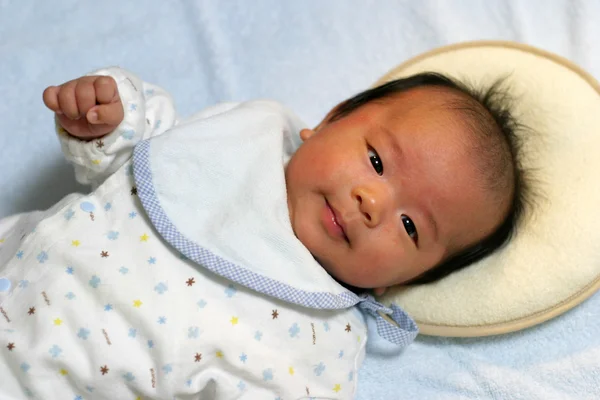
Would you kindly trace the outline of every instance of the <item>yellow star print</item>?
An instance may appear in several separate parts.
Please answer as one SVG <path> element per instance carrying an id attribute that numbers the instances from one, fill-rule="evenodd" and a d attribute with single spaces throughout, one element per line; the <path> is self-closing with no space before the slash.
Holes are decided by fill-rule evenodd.
<path id="1" fill-rule="evenodd" d="M 5 242 L 5 238 L 0 238 L 0 244 Z"/>
<path id="2" fill-rule="evenodd" d="M 62 369 L 58 372 L 60 372 L 60 374 L 64 376 L 68 374 L 68 371 L 64 369 Z"/>
<path id="3" fill-rule="evenodd" d="M 98 159 L 94 159 L 93 161 L 92 159 L 92 164 L 97 165 L 99 165 L 101 162 L 102 161 Z"/>
<path id="4" fill-rule="evenodd" d="M 341 390 L 341 386 L 340 384 L 336 384 L 333 389 L 333 391 L 337 393 Z"/>
<path id="5" fill-rule="evenodd" d="M 238 317 L 234 317 L 236 316 L 232 317 L 230 321 L 232 325 L 234 325 L 238 324 Z"/>
<path id="6" fill-rule="evenodd" d="M 216 353 L 216 357 L 221 359 L 224 356 L 222 351 L 217 351 Z"/>
<path id="7" fill-rule="evenodd" d="M 143 242 L 147 242 L 149 238 L 149 236 L 145 233 L 141 236 L 140 237 L 140 241 Z"/>
<path id="8" fill-rule="evenodd" d="M 289 367 L 288 371 L 290 375 L 294 375 L 294 371 L 295 372 L 293 367 Z"/>
<path id="9" fill-rule="evenodd" d="M 360 344 L 361 339 L 360 334 L 357 338 L 357 342 L 359 342 Z"/>
<path id="10" fill-rule="evenodd" d="M 71 244 L 72 246 L 77 247 L 80 245 L 80 241 L 78 240 L 73 240 Z"/>
<path id="11" fill-rule="evenodd" d="M 133 305 L 134 307 L 138 308 L 143 304 L 141 300 L 137 299 L 138 300 L 134 300 Z"/>
<path id="12" fill-rule="evenodd" d="M 57 318 L 53 321 L 55 326 L 59 326 L 64 322 L 59 318 Z"/>

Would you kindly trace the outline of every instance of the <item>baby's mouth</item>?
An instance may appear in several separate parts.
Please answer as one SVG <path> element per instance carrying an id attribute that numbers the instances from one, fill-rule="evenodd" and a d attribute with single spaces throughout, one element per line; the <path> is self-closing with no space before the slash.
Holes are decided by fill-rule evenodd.
<path id="1" fill-rule="evenodd" d="M 336 234 L 340 236 L 348 243 L 350 243 L 349 239 L 346 233 L 346 228 L 344 223 L 338 211 L 334 208 L 330 204 L 327 199 L 325 199 L 327 208 L 330 214 L 329 218 L 330 218 L 334 226 L 334 230 Z"/>

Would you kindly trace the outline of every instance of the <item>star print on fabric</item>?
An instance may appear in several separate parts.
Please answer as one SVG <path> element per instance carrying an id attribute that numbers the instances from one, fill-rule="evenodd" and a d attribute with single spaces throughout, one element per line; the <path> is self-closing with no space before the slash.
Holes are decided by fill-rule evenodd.
<path id="1" fill-rule="evenodd" d="M 279 315 L 278 310 L 276 309 L 274 310 L 272 310 L 272 319 L 277 319 Z"/>
<path id="2" fill-rule="evenodd" d="M 156 264 L 156 258 L 154 257 L 150 257 L 147 261 L 148 263 L 152 265 Z"/>
<path id="3" fill-rule="evenodd" d="M 135 186 L 131 188 L 130 193 L 132 195 L 137 195 L 137 189 Z"/>
<path id="4" fill-rule="evenodd" d="M 55 326 L 59 326 L 62 325 L 63 321 L 59 318 L 56 318 L 53 322 Z"/>
<path id="5" fill-rule="evenodd" d="M 92 164 L 97 165 L 99 165 L 101 162 L 102 161 L 98 159 L 94 159 L 93 161 L 92 159 Z"/>
<path id="6" fill-rule="evenodd" d="M 196 353 L 194 357 L 194 361 L 196 362 L 200 362 L 202 358 L 202 357 L 201 353 Z"/>
<path id="7" fill-rule="evenodd" d="M 97 148 L 100 149 L 104 147 L 104 143 L 103 140 L 97 140 L 95 143 Z"/>
<path id="8" fill-rule="evenodd" d="M 294 375 L 295 371 L 293 367 L 290 366 L 288 369 L 288 373 L 291 375 Z"/>
<path id="9" fill-rule="evenodd" d="M 192 286 L 195 282 L 194 278 L 192 277 L 193 278 L 189 278 L 186 282 L 187 286 Z"/>
<path id="10" fill-rule="evenodd" d="M 145 233 L 141 236 L 140 237 L 140 241 L 143 242 L 147 242 L 149 238 L 149 236 Z"/>
<path id="11" fill-rule="evenodd" d="M 239 358 L 242 363 L 246 363 L 247 359 L 247 355 L 244 353 L 242 353 L 239 357 Z"/>
<path id="12" fill-rule="evenodd" d="M 69 267 L 66 268 L 65 272 L 70 275 L 73 275 L 74 271 L 74 268 L 69 266 Z"/>
<path id="13" fill-rule="evenodd" d="M 106 304 L 104 307 L 104 311 L 108 311 L 106 312 L 113 310 L 113 308 L 112 304 Z"/>
<path id="14" fill-rule="evenodd" d="M 161 316 L 159 317 L 157 322 L 162 325 L 166 324 L 167 318 L 165 316 Z"/>
<path id="15" fill-rule="evenodd" d="M 74 399 L 75 400 L 83 400 L 83 397 L 81 395 L 77 395 Z"/>
<path id="16" fill-rule="evenodd" d="M 335 384 L 335 387 L 334 385 L 333 391 L 337 393 L 341 391 L 341 385 L 339 384 Z"/>
<path id="17" fill-rule="evenodd" d="M 68 371 L 66 369 L 62 369 L 59 371 L 61 375 L 65 376 L 68 375 Z"/>
<path id="18" fill-rule="evenodd" d="M 4 243 L 5 242 L 5 238 L 0 238 L 0 244 Z"/>
<path id="19" fill-rule="evenodd" d="M 36 309 L 34 308 L 36 307 L 30 307 L 28 313 L 28 315 L 32 315 L 35 314 Z"/>
<path id="20" fill-rule="evenodd" d="M 133 305 L 136 308 L 138 308 L 143 304 L 141 300 L 137 299 L 138 300 L 134 300 Z"/>
<path id="21" fill-rule="evenodd" d="M 71 245 L 75 247 L 78 247 L 80 245 L 80 241 L 78 240 L 72 240 Z"/>
<path id="22" fill-rule="evenodd" d="M 216 353 L 216 357 L 220 359 L 224 357 L 224 355 L 222 351 L 217 351 Z"/>
<path id="23" fill-rule="evenodd" d="M 357 342 L 360 343 L 361 339 L 361 338 L 360 334 L 358 337 L 357 335 Z"/>
<path id="24" fill-rule="evenodd" d="M 22 259 L 24 254 L 24 252 L 22 251 L 18 251 L 16 254 L 16 258 L 18 259 Z"/>
<path id="25" fill-rule="evenodd" d="M 347 332 L 351 332 L 351 327 L 350 323 L 348 323 L 345 328 L 346 333 Z"/>
<path id="26" fill-rule="evenodd" d="M 234 325 L 238 324 L 238 317 L 233 316 L 230 321 L 232 325 Z"/>
<path id="27" fill-rule="evenodd" d="M 128 215 L 130 219 L 132 219 L 136 217 L 137 215 L 137 213 L 135 212 L 130 212 Z"/>
<path id="28" fill-rule="evenodd" d="M 109 253 L 106 251 L 101 251 L 101 256 L 102 258 L 106 258 L 109 257 Z"/>
<path id="29" fill-rule="evenodd" d="M 14 343 L 8 343 L 7 347 L 9 351 L 11 351 L 16 347 Z"/>

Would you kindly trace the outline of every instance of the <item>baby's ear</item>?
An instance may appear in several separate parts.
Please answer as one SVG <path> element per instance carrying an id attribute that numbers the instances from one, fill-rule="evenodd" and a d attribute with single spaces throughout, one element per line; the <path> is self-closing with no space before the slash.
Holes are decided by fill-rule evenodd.
<path id="1" fill-rule="evenodd" d="M 316 132 L 313 130 L 305 128 L 306 129 L 302 129 L 299 134 L 302 141 L 304 142 L 314 135 L 315 135 Z"/>
<path id="2" fill-rule="evenodd" d="M 375 296 L 380 296 L 384 294 L 386 292 L 387 288 L 388 287 L 381 287 L 379 288 L 375 288 L 373 289 Z"/>

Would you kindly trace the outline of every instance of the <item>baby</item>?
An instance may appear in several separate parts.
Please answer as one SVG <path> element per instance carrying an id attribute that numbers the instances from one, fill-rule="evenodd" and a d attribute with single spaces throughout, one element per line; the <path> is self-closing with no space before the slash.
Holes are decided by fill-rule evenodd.
<path id="1" fill-rule="evenodd" d="M 122 69 L 110 68 L 45 90 L 44 103 L 55 113 L 59 137 L 67 159 L 74 164 L 77 180 L 94 188 L 90 196 L 71 195 L 49 210 L 0 220 L 0 234 L 7 239 L 0 249 L 0 300 L 3 328 L 0 339 L 7 342 L 0 368 L 2 395 L 14 398 L 177 398 L 230 399 L 353 398 L 358 368 L 364 356 L 367 328 L 355 305 L 377 319 L 378 332 L 396 344 L 406 345 L 416 334 L 415 323 L 397 307 L 385 308 L 366 293 L 372 288 L 376 295 L 395 285 L 430 282 L 490 254 L 509 239 L 521 210 L 521 179 L 513 121 L 506 109 L 498 106 L 497 86 L 482 96 L 439 74 L 421 74 L 370 89 L 336 106 L 315 129 L 308 129 L 292 112 L 273 102 L 224 103 L 178 122 L 169 94 Z"/>

